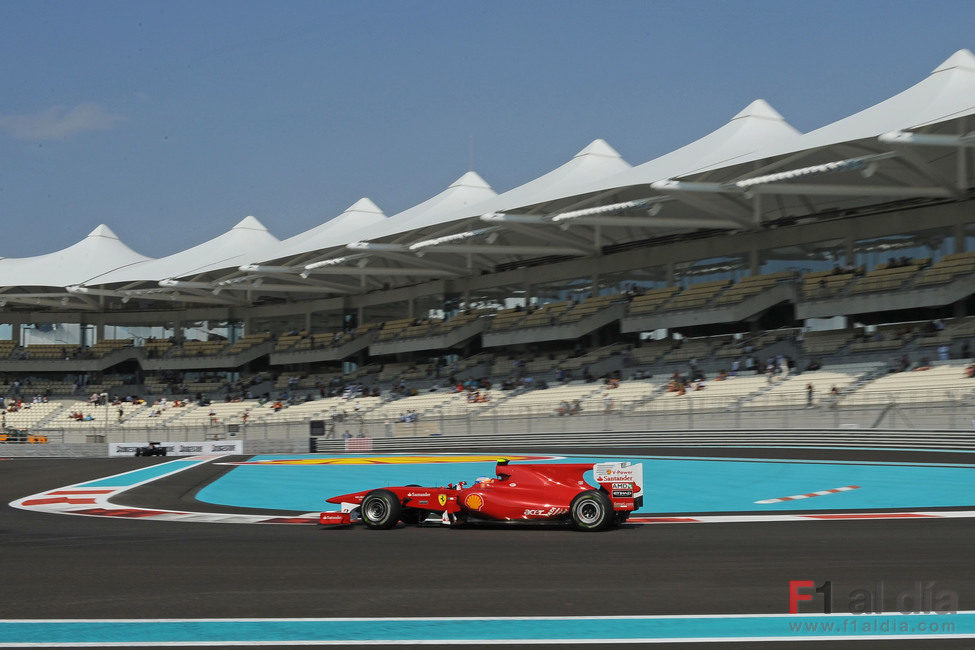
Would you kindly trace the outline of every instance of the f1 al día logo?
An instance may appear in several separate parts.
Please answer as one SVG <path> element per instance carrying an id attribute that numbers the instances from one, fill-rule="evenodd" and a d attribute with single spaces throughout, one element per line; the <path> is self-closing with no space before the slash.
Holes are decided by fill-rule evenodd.
<path id="1" fill-rule="evenodd" d="M 908 588 L 899 591 L 891 588 L 882 580 L 866 587 L 856 588 L 850 591 L 845 601 L 838 593 L 835 602 L 830 579 L 817 586 L 814 580 L 789 580 L 789 614 L 811 613 L 821 609 L 824 614 L 833 614 L 834 603 L 852 614 L 877 614 L 897 612 L 904 614 L 955 614 L 959 608 L 959 599 L 957 591 L 943 587 L 932 581 L 916 581 Z M 804 610 L 800 613 L 800 603 L 809 603 Z M 886 609 L 888 601 L 893 603 L 893 608 Z"/>

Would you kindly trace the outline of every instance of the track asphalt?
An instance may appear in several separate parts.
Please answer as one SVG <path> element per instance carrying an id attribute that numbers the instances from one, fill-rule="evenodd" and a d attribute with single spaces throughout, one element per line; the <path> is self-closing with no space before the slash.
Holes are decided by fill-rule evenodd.
<path id="1" fill-rule="evenodd" d="M 540 528 L 443 529 L 437 526 L 379 531 L 361 529 L 325 530 L 318 527 L 157 522 L 63 516 L 12 509 L 7 502 L 48 489 L 140 468 L 169 459 L 120 458 L 112 459 L 0 459 L 0 608 L 4 619 L 392 617 L 780 614 L 788 611 L 788 580 L 831 581 L 835 603 L 852 591 L 884 580 L 888 610 L 894 610 L 894 594 L 924 580 L 959 593 L 959 610 L 975 610 L 975 565 L 971 549 L 975 519 L 952 519 L 631 526 L 595 535 Z M 618 450 L 643 455 L 719 455 L 973 463 L 971 454 L 804 450 L 705 450 L 697 448 Z M 155 481 L 125 494 L 125 505 L 221 510 L 221 506 L 196 503 L 192 495 L 230 467 L 209 465 Z M 972 647 L 974 640 L 859 641 L 854 647 Z M 790 643 L 728 644 L 732 647 L 795 647 Z M 825 647 L 830 644 L 808 641 L 800 647 Z"/>

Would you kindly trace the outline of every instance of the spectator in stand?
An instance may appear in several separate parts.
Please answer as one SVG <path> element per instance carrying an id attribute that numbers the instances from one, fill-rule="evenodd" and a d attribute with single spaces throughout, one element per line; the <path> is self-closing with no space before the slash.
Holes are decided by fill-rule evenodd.
<path id="1" fill-rule="evenodd" d="M 949 355 L 950 351 L 949 347 L 946 345 L 942 345 L 938 347 L 938 355 L 940 360 L 945 361 L 949 359 Z"/>
<path id="2" fill-rule="evenodd" d="M 967 340 L 962 343 L 961 350 L 961 358 L 966 359 L 971 358 L 971 353 L 970 344 L 968 340 Z"/>
<path id="3" fill-rule="evenodd" d="M 813 404 L 814 386 L 809 382 L 806 387 L 807 397 L 807 408 L 811 408 Z"/>

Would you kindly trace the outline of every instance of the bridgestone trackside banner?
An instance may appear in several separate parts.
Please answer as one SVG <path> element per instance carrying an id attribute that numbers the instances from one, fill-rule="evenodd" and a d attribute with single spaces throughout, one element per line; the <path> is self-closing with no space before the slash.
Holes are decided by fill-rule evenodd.
<path id="1" fill-rule="evenodd" d="M 168 456 L 194 455 L 215 453 L 238 454 L 243 454 L 243 440 L 225 441 L 187 442 L 160 442 L 158 446 L 166 448 Z M 137 449 L 148 446 L 149 442 L 135 442 L 133 443 L 109 443 L 109 456 L 134 456 Z"/>

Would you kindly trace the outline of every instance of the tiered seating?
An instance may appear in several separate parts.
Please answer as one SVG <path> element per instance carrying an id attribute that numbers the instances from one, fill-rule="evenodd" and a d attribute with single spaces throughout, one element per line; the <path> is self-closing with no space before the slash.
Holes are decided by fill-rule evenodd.
<path id="1" fill-rule="evenodd" d="M 197 381 L 169 382 L 157 377 L 146 379 L 145 384 L 148 391 L 152 394 L 163 394 L 168 393 L 171 385 L 175 384 L 184 386 L 187 393 L 207 393 L 219 390 L 226 385 L 226 381 L 222 380 L 204 381 Z"/>
<path id="2" fill-rule="evenodd" d="M 926 405 L 942 402 L 951 402 L 964 398 L 970 398 L 975 392 L 975 380 L 967 377 L 965 371 L 968 361 L 943 362 L 926 371 L 908 371 L 888 374 L 872 381 L 855 391 L 843 396 L 840 402 L 840 406 L 865 406 L 885 404 L 893 402 L 902 405 Z"/>
<path id="3" fill-rule="evenodd" d="M 786 328 L 779 330 L 775 330 L 744 338 L 738 341 L 731 342 L 715 351 L 712 356 L 719 358 L 728 358 L 741 356 L 747 354 L 746 349 L 750 346 L 752 350 L 756 352 L 766 346 L 781 340 L 794 338 L 798 330 L 791 328 Z"/>
<path id="4" fill-rule="evenodd" d="M 573 306 L 563 313 L 559 320 L 559 324 L 565 324 L 577 322 L 606 308 L 611 304 L 624 298 L 621 294 L 613 294 L 615 295 L 598 296 L 588 298 Z"/>
<path id="5" fill-rule="evenodd" d="M 494 331 L 503 330 L 514 328 L 528 313 L 522 308 L 515 308 L 513 309 L 501 310 L 497 312 L 492 321 L 490 330 Z"/>
<path id="6" fill-rule="evenodd" d="M 471 322 L 488 314 L 495 313 L 493 309 L 477 309 L 457 313 L 449 319 L 443 322 L 441 326 L 442 332 L 447 332 L 464 326 Z"/>
<path id="7" fill-rule="evenodd" d="M 444 322 L 442 319 L 425 319 L 420 322 L 409 326 L 399 333 L 398 338 L 417 338 L 430 336 L 438 334 L 442 331 L 442 327 Z"/>
<path id="8" fill-rule="evenodd" d="M 762 375 L 747 375 L 728 379 L 723 381 L 707 381 L 704 390 L 688 390 L 684 396 L 674 392 L 665 392 L 646 403 L 635 408 L 633 412 L 678 412 L 690 410 L 698 411 L 709 410 L 724 410 L 735 406 L 747 397 L 767 387 L 768 383 L 767 377 Z"/>
<path id="9" fill-rule="evenodd" d="M 469 397 L 467 392 L 449 394 L 446 401 L 432 409 L 429 415 L 449 417 L 477 416 L 487 409 L 491 407 L 504 397 L 499 391 L 488 391 L 482 390 L 478 393 L 484 401 L 476 402 L 469 401 Z"/>
<path id="10" fill-rule="evenodd" d="M 975 252 L 948 254 L 921 273 L 915 283 L 916 286 L 924 286 L 948 283 L 955 279 L 955 277 L 975 272 Z"/>
<path id="11" fill-rule="evenodd" d="M 497 356 L 494 361 L 488 375 L 496 377 L 512 375 L 516 368 L 516 359 L 509 356 Z"/>
<path id="12" fill-rule="evenodd" d="M 173 418 L 173 423 L 181 427 L 220 425 L 244 422 L 243 415 L 247 412 L 250 418 L 250 411 L 258 409 L 259 404 L 257 400 L 245 400 L 238 402 L 215 402 L 208 406 L 202 406 L 184 411 Z M 181 409 L 171 409 L 176 412 Z M 209 415 L 212 410 L 214 415 Z M 268 408 L 266 404 L 264 408 Z"/>
<path id="13" fill-rule="evenodd" d="M 340 368 L 336 368 L 333 372 L 321 372 L 302 376 L 286 373 L 280 374 L 275 381 L 274 388 L 278 391 L 288 389 L 290 377 L 298 377 L 297 387 L 301 389 L 310 389 L 322 385 L 328 385 L 331 380 L 336 377 L 342 377 L 343 374 Z"/>
<path id="14" fill-rule="evenodd" d="M 679 287 L 673 286 L 668 286 L 661 288 L 647 290 L 641 295 L 635 296 L 631 301 L 629 309 L 629 315 L 641 315 L 657 311 L 658 307 L 680 291 Z"/>
<path id="15" fill-rule="evenodd" d="M 235 355 L 245 351 L 253 346 L 258 345 L 270 339 L 272 334 L 266 332 L 264 333 L 250 334 L 244 336 L 230 346 L 224 353 L 230 355 Z"/>
<path id="16" fill-rule="evenodd" d="M 411 362 L 405 362 L 401 363 L 388 363 L 384 365 L 378 376 L 379 381 L 389 381 L 398 378 L 409 369 L 415 365 Z"/>
<path id="17" fill-rule="evenodd" d="M 188 340 L 183 342 L 182 346 L 174 348 L 170 355 L 174 357 L 184 357 L 213 356 L 217 354 L 227 345 L 226 341 L 221 340 L 213 341 Z"/>
<path id="18" fill-rule="evenodd" d="M 61 359 L 72 358 L 77 355 L 78 345 L 58 344 L 35 344 L 24 348 L 25 358 L 34 359 Z"/>
<path id="19" fill-rule="evenodd" d="M 117 406 L 110 405 L 93 405 L 85 401 L 75 401 L 62 404 L 64 408 L 48 421 L 45 426 L 49 428 L 84 428 L 96 430 L 104 430 L 117 424 Z M 69 416 L 76 412 L 86 416 L 90 415 L 93 419 L 88 421 L 74 419 Z"/>
<path id="20" fill-rule="evenodd" d="M 641 342 L 641 346 L 630 350 L 630 355 L 637 365 L 648 365 L 657 361 L 665 354 L 675 347 L 675 341 L 672 339 L 660 339 L 658 340 L 645 340 Z"/>
<path id="21" fill-rule="evenodd" d="M 21 381 L 20 390 L 20 394 L 26 400 L 36 395 L 55 394 L 70 394 L 75 385 L 71 382 L 42 378 L 31 377 Z M 4 389 L 0 388 L 0 395 L 7 391 Z M 90 389 L 86 388 L 83 391 L 92 392 Z M 5 382 L 8 386 L 11 382 Z"/>
<path id="22" fill-rule="evenodd" d="M 631 380 L 620 382 L 616 388 L 612 389 L 601 383 L 601 389 L 589 396 L 581 402 L 584 411 L 605 410 L 606 406 L 605 398 L 609 397 L 612 402 L 612 410 L 629 410 L 635 405 L 643 402 L 650 398 L 653 394 L 659 391 L 659 386 L 648 380 Z"/>
<path id="23" fill-rule="evenodd" d="M 482 352 L 463 359 L 460 359 L 450 366 L 455 372 L 460 372 L 472 367 L 485 363 L 491 360 L 494 355 L 489 352 Z"/>
<path id="24" fill-rule="evenodd" d="M 850 345 L 849 352 L 859 352 L 896 349 L 902 347 L 909 341 L 911 337 L 901 335 L 904 328 L 902 325 L 888 325 L 878 327 L 875 333 L 868 335 L 862 340 L 856 341 Z"/>
<path id="25" fill-rule="evenodd" d="M 955 340 L 975 337 L 975 317 L 968 317 L 966 318 L 955 318 L 944 321 L 945 328 L 933 335 L 924 334 L 915 340 L 918 347 L 939 347 L 942 345 L 951 345 Z"/>
<path id="26" fill-rule="evenodd" d="M 804 334 L 802 345 L 803 349 L 807 355 L 820 356 L 836 353 L 856 337 L 861 335 L 862 329 L 844 329 L 840 330 L 810 331 Z"/>
<path id="27" fill-rule="evenodd" d="M 103 339 L 91 347 L 91 353 L 96 357 L 102 357 L 114 351 L 125 347 L 129 347 L 133 345 L 133 339 Z"/>
<path id="28" fill-rule="evenodd" d="M 849 289 L 849 293 L 856 294 L 880 291 L 888 291 L 898 289 L 906 283 L 920 270 L 929 263 L 930 259 L 920 259 L 909 265 L 891 267 L 887 265 L 883 265 L 867 273 L 852 284 Z"/>
<path id="29" fill-rule="evenodd" d="M 275 411 L 271 406 L 272 402 L 249 412 L 248 423 L 260 423 L 287 422 L 320 419 L 324 419 L 330 416 L 332 412 L 353 412 L 353 403 L 338 397 L 314 400 L 293 405 L 285 405 L 280 411 Z M 377 398 L 359 398 L 370 404 Z"/>
<path id="30" fill-rule="evenodd" d="M 546 327 L 554 325 L 560 316 L 574 304 L 569 301 L 561 301 L 547 303 L 529 313 L 524 320 L 519 324 L 519 328 Z"/>
<path id="31" fill-rule="evenodd" d="M 291 349 L 301 340 L 308 336 L 307 330 L 292 334 L 285 334 L 278 336 L 274 349 L 275 352 L 283 352 Z"/>
<path id="32" fill-rule="evenodd" d="M 684 291 L 661 307 L 661 311 L 673 311 L 697 308 L 703 306 L 713 298 L 726 287 L 731 281 L 726 279 L 716 281 L 693 284 L 687 287 Z"/>
<path id="33" fill-rule="evenodd" d="M 38 403 L 30 403 L 25 401 L 23 408 L 12 412 L 8 411 L 4 411 L 4 422 L 6 427 L 10 429 L 31 429 L 38 425 L 43 420 L 63 407 L 63 403 L 53 401 Z"/>
<path id="34" fill-rule="evenodd" d="M 16 342 L 9 340 L 0 340 L 0 358 L 9 358 L 14 350 L 17 346 Z"/>
<path id="35" fill-rule="evenodd" d="M 380 404 L 368 412 L 368 420 L 378 420 L 395 419 L 409 411 L 414 411 L 421 415 L 427 411 L 441 405 L 451 400 L 452 394 L 438 391 L 422 393 L 414 396 L 405 397 Z"/>
<path id="36" fill-rule="evenodd" d="M 619 343 L 598 348 L 578 357 L 568 358 L 559 365 L 564 369 L 569 370 L 577 370 L 602 360 L 619 353 L 627 346 L 625 344 Z"/>
<path id="37" fill-rule="evenodd" d="M 566 363 L 571 353 L 569 352 L 561 352 L 538 357 L 530 360 L 525 363 L 525 370 L 528 375 L 549 372 L 559 367 L 567 367 Z"/>
<path id="38" fill-rule="evenodd" d="M 172 400 L 167 400 L 165 405 L 158 401 L 151 404 L 134 405 L 127 404 L 123 405 L 125 413 L 121 427 L 126 428 L 144 428 L 165 426 L 189 411 L 200 407 L 193 403 L 189 403 L 178 407 L 174 406 Z"/>
<path id="39" fill-rule="evenodd" d="M 406 318 L 385 322 L 378 336 L 378 341 L 385 341 L 397 339 L 405 329 L 415 322 L 415 318 Z"/>
<path id="40" fill-rule="evenodd" d="M 712 350 L 727 343 L 731 340 L 731 336 L 722 336 L 720 337 L 710 337 L 690 338 L 682 339 L 681 345 L 668 353 L 663 360 L 666 362 L 676 362 L 687 361 L 693 359 L 702 359 L 709 356 Z"/>
<path id="41" fill-rule="evenodd" d="M 85 393 L 107 393 L 114 395 L 118 393 L 118 388 L 123 385 L 122 379 L 115 377 L 107 377 L 100 382 L 87 385 L 79 389 Z M 64 393 L 70 392 L 73 385 L 67 387 L 70 389 L 62 392 Z"/>
<path id="42" fill-rule="evenodd" d="M 717 297 L 716 304 L 722 305 L 740 302 L 746 298 L 759 293 L 765 290 L 781 281 L 791 278 L 795 275 L 790 271 L 784 271 L 776 273 L 750 276 L 741 280 Z"/>
<path id="43" fill-rule="evenodd" d="M 172 342 L 167 339 L 150 339 L 145 341 L 143 347 L 145 348 L 147 355 L 151 358 L 158 358 L 167 356 L 174 346 Z"/>
<path id="44" fill-rule="evenodd" d="M 534 390 L 518 395 L 513 396 L 498 403 L 497 407 L 485 411 L 486 414 L 504 416 L 527 415 L 547 415 L 554 414 L 562 401 L 572 403 L 577 400 L 582 401 L 592 394 L 601 392 L 602 384 L 585 383 L 578 380 L 565 385 L 553 387 L 543 390 Z"/>
<path id="45" fill-rule="evenodd" d="M 867 373 L 876 370 L 879 364 L 875 363 L 863 363 L 859 364 L 843 364 L 816 371 L 809 371 L 796 375 L 791 375 L 771 388 L 747 401 L 742 405 L 749 408 L 778 407 L 803 407 L 807 405 L 808 398 L 807 385 L 813 385 L 813 406 L 832 402 L 836 398 L 830 393 L 834 387 L 842 391 Z"/>
<path id="46" fill-rule="evenodd" d="M 801 295 L 803 299 L 817 299 L 830 297 L 840 292 L 857 276 L 853 273 L 837 273 L 832 270 L 806 273 L 802 279 Z"/>
<path id="47" fill-rule="evenodd" d="M 357 380 L 364 376 L 378 372 L 380 368 L 380 364 L 371 363 L 362 366 L 344 375 L 346 381 L 352 381 Z"/>

